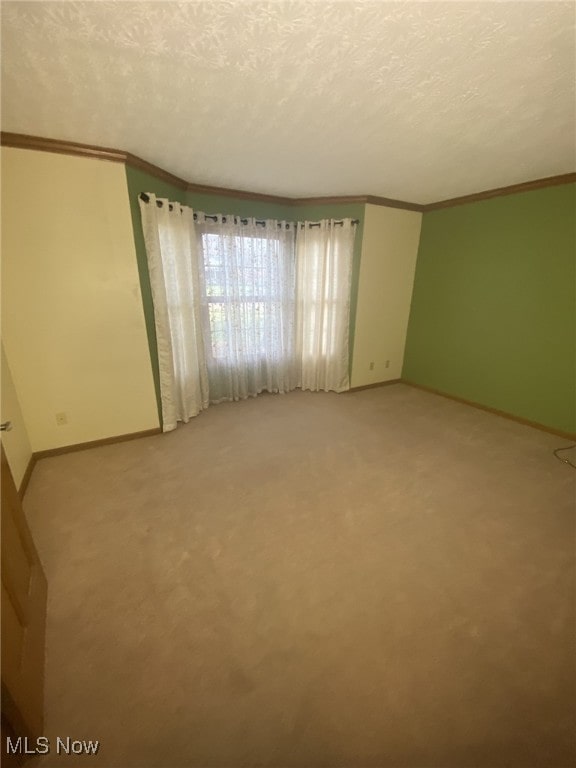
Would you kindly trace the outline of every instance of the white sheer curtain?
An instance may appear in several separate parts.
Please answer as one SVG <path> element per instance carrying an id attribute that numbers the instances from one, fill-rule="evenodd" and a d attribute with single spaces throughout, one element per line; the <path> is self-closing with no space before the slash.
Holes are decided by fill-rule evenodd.
<path id="1" fill-rule="evenodd" d="M 178 421 L 187 421 L 209 405 L 208 380 L 201 323 L 200 300 L 200 277 L 198 267 L 197 245 L 192 209 L 163 199 L 157 199 L 154 194 L 148 193 L 149 203 L 139 199 L 154 308 L 159 364 L 163 431 L 175 430 Z"/>
<path id="2" fill-rule="evenodd" d="M 340 223 L 333 220 L 300 223 L 297 234 L 297 282 L 296 286 L 297 308 L 296 323 L 297 351 L 301 367 L 299 385 L 303 389 L 341 392 L 349 389 L 349 342 L 350 298 L 355 228 L 351 219 L 345 219 Z"/>
<path id="3" fill-rule="evenodd" d="M 211 403 L 243 399 L 265 391 L 282 393 L 298 388 L 341 392 L 349 388 L 349 353 L 348 340 L 351 278 L 355 229 L 351 219 L 299 223 L 271 220 L 261 221 L 193 212 L 191 208 L 146 194 L 139 198 L 154 307 L 160 373 L 163 431 L 174 429 L 179 421 L 187 421 Z"/>
<path id="4" fill-rule="evenodd" d="M 243 399 L 265 391 L 279 393 L 287 392 L 297 387 L 298 375 L 294 338 L 295 270 L 294 246 L 295 224 L 268 220 L 261 222 L 229 216 L 207 216 L 203 213 L 196 213 L 197 250 L 201 255 L 201 295 L 204 337 L 211 403 Z"/>

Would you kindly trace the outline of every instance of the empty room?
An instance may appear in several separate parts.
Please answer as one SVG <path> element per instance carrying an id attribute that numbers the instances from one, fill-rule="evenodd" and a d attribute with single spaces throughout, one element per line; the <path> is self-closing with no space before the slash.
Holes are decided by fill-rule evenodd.
<path id="1" fill-rule="evenodd" d="M 573 2 L 428 2 L 324 1 L 1 2 L 1 83 L 2 765 L 42 768 L 567 768 L 576 765 L 576 7 Z"/>

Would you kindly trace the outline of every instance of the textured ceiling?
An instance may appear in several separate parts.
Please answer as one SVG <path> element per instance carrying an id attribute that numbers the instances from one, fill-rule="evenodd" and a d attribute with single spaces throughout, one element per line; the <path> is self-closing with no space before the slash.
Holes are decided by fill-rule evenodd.
<path id="1" fill-rule="evenodd" d="M 575 170 L 575 5 L 571 2 L 217 2 L 200 2 L 2 2 L 2 130 L 124 149 L 192 182 L 291 196 L 371 194 L 424 203 Z"/>

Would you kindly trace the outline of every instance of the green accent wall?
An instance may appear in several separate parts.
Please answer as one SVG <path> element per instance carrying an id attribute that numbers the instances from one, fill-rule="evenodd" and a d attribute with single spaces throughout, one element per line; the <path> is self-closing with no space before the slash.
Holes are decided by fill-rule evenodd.
<path id="1" fill-rule="evenodd" d="M 325 218 L 351 218 L 359 220 L 355 241 L 350 314 L 349 361 L 350 369 L 352 364 L 358 288 L 365 208 L 364 204 L 346 204 L 286 206 L 270 202 L 199 193 L 183 190 L 139 169 L 126 165 L 126 174 L 145 319 L 159 416 L 161 420 L 161 404 L 158 359 L 153 305 L 138 198 L 141 192 L 151 192 L 158 196 L 182 203 L 205 213 L 218 213 L 248 217 L 295 221 L 315 221 Z"/>
<path id="2" fill-rule="evenodd" d="M 576 185 L 570 184 L 486 200 L 424 214 L 408 331 L 403 372 L 404 379 L 563 431 L 576 432 L 575 368 L 576 364 Z"/>

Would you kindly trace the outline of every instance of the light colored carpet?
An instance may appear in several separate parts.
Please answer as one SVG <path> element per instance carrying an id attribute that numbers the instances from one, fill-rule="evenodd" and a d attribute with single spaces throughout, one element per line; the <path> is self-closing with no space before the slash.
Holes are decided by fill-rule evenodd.
<path id="1" fill-rule="evenodd" d="M 104 768 L 237 768 L 244 766 L 317 768 L 569 768 L 575 761 L 574 733 L 574 510 L 576 473 L 550 453 L 568 442 L 402 384 L 345 395 L 296 393 L 216 406 L 173 433 L 42 460 L 36 468 L 24 503 L 50 583 L 47 638 L 47 734 L 101 741 L 97 757 L 45 757 L 41 766 L 95 765 Z"/>

